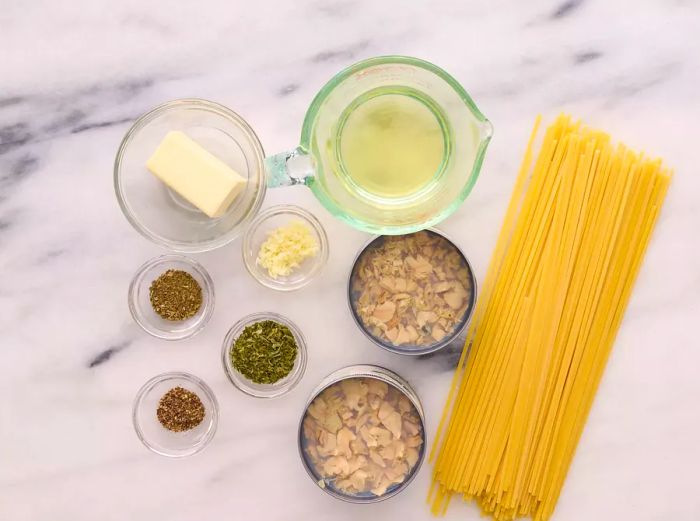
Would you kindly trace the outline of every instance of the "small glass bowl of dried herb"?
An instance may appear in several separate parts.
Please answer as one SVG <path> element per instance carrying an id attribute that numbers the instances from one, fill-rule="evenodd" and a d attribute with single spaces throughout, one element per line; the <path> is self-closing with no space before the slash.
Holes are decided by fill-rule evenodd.
<path id="1" fill-rule="evenodd" d="M 261 285 L 280 291 L 292 291 L 304 287 L 320 274 L 328 259 L 329 251 L 327 235 L 320 221 L 308 211 L 295 205 L 278 205 L 269 208 L 257 215 L 244 234 L 242 244 L 242 255 L 246 269 Z"/>
<path id="2" fill-rule="evenodd" d="M 222 363 L 229 380 L 241 391 L 252 396 L 262 398 L 273 398 L 287 393 L 300 381 L 305 371 L 307 358 L 307 349 L 304 337 L 298 327 L 288 319 L 278 314 L 270 312 L 262 312 L 249 315 L 240 320 L 228 331 L 222 346 Z"/>
<path id="3" fill-rule="evenodd" d="M 191 337 L 201 331 L 210 319 L 214 306 L 214 289 L 212 280 L 206 270 L 197 262 L 187 257 L 179 255 L 163 255 L 150 260 L 140 267 L 132 280 L 129 289 L 129 308 L 136 323 L 153 336 L 167 340 L 179 340 Z"/>
<path id="4" fill-rule="evenodd" d="M 148 449 L 160 455 L 177 458 L 192 455 L 202 450 L 212 440 L 217 427 L 219 412 L 217 400 L 209 386 L 196 376 L 182 372 L 172 372 L 159 375 L 148 381 L 138 392 L 134 403 L 132 419 L 137 436 Z"/>

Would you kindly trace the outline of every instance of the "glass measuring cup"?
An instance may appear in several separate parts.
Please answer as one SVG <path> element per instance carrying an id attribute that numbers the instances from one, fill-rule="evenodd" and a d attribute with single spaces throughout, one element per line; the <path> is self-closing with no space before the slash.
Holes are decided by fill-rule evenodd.
<path id="1" fill-rule="evenodd" d="M 311 103 L 304 120 L 300 144 L 295 149 L 267 157 L 265 161 L 268 188 L 301 184 L 308 186 L 323 205 L 335 216 L 361 230 L 379 234 L 404 234 L 427 228 L 439 222 L 455 211 L 468 195 L 476 181 L 493 128 L 458 82 L 443 70 L 428 62 L 411 57 L 387 56 L 368 59 L 341 71 L 324 86 Z M 391 111 L 396 123 L 382 123 L 382 111 Z M 361 130 L 352 137 L 349 129 L 354 125 Z M 384 175 L 384 166 L 395 171 Z"/>

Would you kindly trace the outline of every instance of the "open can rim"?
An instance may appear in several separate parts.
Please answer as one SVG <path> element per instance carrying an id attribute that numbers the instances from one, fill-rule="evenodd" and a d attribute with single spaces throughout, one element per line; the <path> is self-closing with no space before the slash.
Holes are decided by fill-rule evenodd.
<path id="1" fill-rule="evenodd" d="M 412 356 L 426 355 L 441 350 L 456 340 L 470 324 L 475 310 L 478 292 L 477 281 L 473 268 L 468 258 L 463 251 L 450 236 L 435 228 L 429 228 L 424 230 L 440 236 L 449 242 L 460 254 L 467 265 L 473 289 L 470 304 L 466 315 L 459 326 L 449 335 L 439 342 L 429 345 L 424 348 L 404 348 L 380 340 L 370 333 L 361 322 L 353 306 L 352 283 L 353 274 L 360 258 L 372 243 L 384 236 L 376 234 L 363 244 L 354 258 L 348 277 L 347 288 L 347 302 L 352 317 L 359 330 L 374 344 L 387 351 L 398 354 Z"/>
<path id="2" fill-rule="evenodd" d="M 307 473 L 316 484 L 325 492 L 335 498 L 350 503 L 365 504 L 376 503 L 391 498 L 405 489 L 413 480 L 418 473 L 425 459 L 427 440 L 425 416 L 422 404 L 417 394 L 407 381 L 396 373 L 381 366 L 366 364 L 358 364 L 344 367 L 333 372 L 324 378 L 312 392 L 306 402 L 299 422 L 297 439 L 300 459 Z M 304 452 L 303 439 L 303 423 L 309 406 L 324 390 L 336 383 L 350 378 L 372 378 L 380 380 L 396 388 L 409 399 L 415 408 L 421 422 L 423 441 L 417 463 L 403 482 L 393 489 L 380 496 L 368 497 L 355 497 L 343 494 L 330 487 L 323 486 L 311 467 Z"/>

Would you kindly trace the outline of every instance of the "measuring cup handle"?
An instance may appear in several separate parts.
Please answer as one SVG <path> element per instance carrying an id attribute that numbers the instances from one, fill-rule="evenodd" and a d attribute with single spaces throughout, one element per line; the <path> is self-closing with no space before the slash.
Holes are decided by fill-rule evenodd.
<path id="1" fill-rule="evenodd" d="M 315 173 L 312 158 L 298 147 L 293 150 L 276 154 L 265 158 L 265 166 L 267 174 L 267 186 L 271 188 L 296 185 L 308 185 Z"/>

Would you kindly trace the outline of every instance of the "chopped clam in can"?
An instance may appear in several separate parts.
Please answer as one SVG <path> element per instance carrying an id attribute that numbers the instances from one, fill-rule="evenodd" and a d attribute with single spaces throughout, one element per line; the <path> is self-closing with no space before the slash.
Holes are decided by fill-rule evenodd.
<path id="1" fill-rule="evenodd" d="M 377 345 L 394 353 L 418 355 L 434 352 L 456 340 L 466 327 L 471 317 L 476 299 L 476 280 L 472 269 L 465 255 L 452 241 L 436 230 L 426 230 L 402 236 L 379 236 L 372 239 L 362 248 L 353 265 L 348 282 L 348 301 L 353 318 L 365 335 Z"/>
<path id="2" fill-rule="evenodd" d="M 302 417 L 298 433 L 300 455 L 306 470 L 319 487 L 334 497 L 350 502 L 369 503 L 389 498 L 404 489 L 416 474 L 422 463 L 425 452 L 425 424 L 422 406 L 416 394 L 406 382 L 393 372 L 377 366 L 359 365 L 341 369 L 328 376 L 313 392 Z"/>

